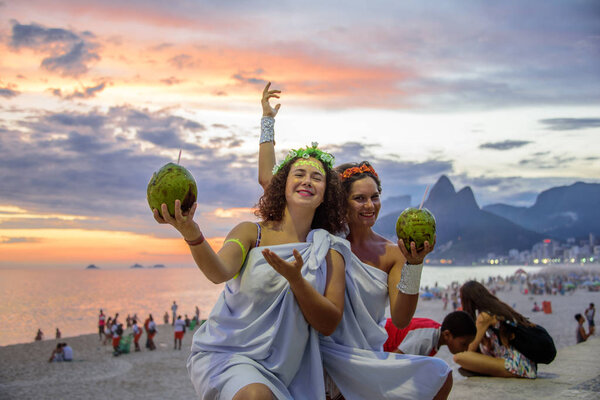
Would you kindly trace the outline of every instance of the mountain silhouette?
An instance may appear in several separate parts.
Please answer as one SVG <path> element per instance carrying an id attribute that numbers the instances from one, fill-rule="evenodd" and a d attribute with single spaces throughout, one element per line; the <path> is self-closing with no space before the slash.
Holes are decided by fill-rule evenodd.
<path id="1" fill-rule="evenodd" d="M 514 222 L 526 228 L 546 235 L 564 240 L 571 237 L 576 238 L 586 238 L 591 232 L 600 237 L 600 184 L 593 184 L 581 182 L 577 182 L 571 185 L 551 188 L 539 194 L 533 206 L 529 207 L 517 207 L 504 204 L 491 204 L 482 209 Z"/>
<path id="2" fill-rule="evenodd" d="M 481 210 L 470 187 L 466 187 L 457 192 L 447 176 L 441 176 L 432 188 L 428 198 L 423 205 L 435 215 L 437 228 L 435 250 L 429 258 L 433 259 L 452 258 L 461 262 L 470 262 L 487 257 L 488 253 L 507 254 L 510 249 L 526 250 L 544 238 L 542 234 L 526 229 L 507 219 L 487 211 Z M 395 241 L 395 222 L 401 210 L 396 210 L 381 217 L 375 226 L 376 231 Z"/>

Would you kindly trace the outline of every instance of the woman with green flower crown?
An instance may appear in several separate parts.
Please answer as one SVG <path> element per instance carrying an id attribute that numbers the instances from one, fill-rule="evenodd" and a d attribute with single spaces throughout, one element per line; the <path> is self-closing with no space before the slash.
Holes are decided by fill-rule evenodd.
<path id="1" fill-rule="evenodd" d="M 195 262 L 206 277 L 215 283 L 225 282 L 225 287 L 207 320 L 194 335 L 191 354 L 186 365 L 199 398 L 207 399 L 324 399 L 323 367 L 319 344 L 319 334 L 330 335 L 343 316 L 345 280 L 344 276 L 345 260 L 351 257 L 346 241 L 329 233 L 340 231 L 343 226 L 341 207 L 342 198 L 337 175 L 332 170 L 333 157 L 313 146 L 294 151 L 274 174 L 271 184 L 259 201 L 256 213 L 261 219 L 260 223 L 244 222 L 232 229 L 218 253 L 206 242 L 194 217 L 196 203 L 187 214 L 182 213 L 180 201 L 175 201 L 175 216 L 170 216 L 166 204 L 162 204 L 161 211 L 153 210 L 155 219 L 160 223 L 169 224 L 179 231 L 188 244 Z"/>
<path id="2" fill-rule="evenodd" d="M 377 218 L 380 207 L 381 183 L 373 167 L 367 161 L 360 163 L 350 163 L 339 166 L 336 170 L 340 176 L 345 195 L 344 212 L 347 225 L 346 232 L 353 253 L 350 262 L 346 263 L 346 286 L 344 311 L 342 320 L 332 335 L 319 337 L 325 370 L 327 374 L 326 383 L 328 398 L 365 399 L 381 398 L 390 399 L 446 399 L 452 387 L 452 372 L 443 360 L 427 357 L 392 354 L 383 352 L 383 345 L 387 338 L 385 327 L 385 308 L 389 305 L 393 323 L 401 328 L 409 324 L 416 309 L 423 260 L 434 246 L 426 241 L 424 249 L 416 249 L 415 244 L 411 243 L 411 250 L 407 252 L 403 242 L 393 243 L 374 232 L 372 228 Z M 275 158 L 274 121 L 281 104 L 272 107 L 269 100 L 279 98 L 280 90 L 271 90 L 268 82 L 263 92 L 262 101 L 263 117 L 261 121 L 261 135 L 259 151 L 259 182 L 267 191 L 270 186 Z"/>

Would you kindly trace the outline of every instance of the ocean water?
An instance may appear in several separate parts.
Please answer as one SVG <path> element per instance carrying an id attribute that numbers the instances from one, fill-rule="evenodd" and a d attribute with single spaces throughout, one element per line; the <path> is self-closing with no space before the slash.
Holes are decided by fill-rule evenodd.
<path id="1" fill-rule="evenodd" d="M 33 341 L 38 328 L 42 329 L 45 339 L 54 338 L 56 327 L 60 329 L 63 338 L 97 332 L 97 318 L 100 307 L 108 317 L 118 312 L 123 323 L 127 314 L 136 314 L 143 320 L 151 312 L 158 324 L 162 323 L 164 313 L 169 310 L 174 299 L 179 306 L 177 314 L 193 316 L 196 305 L 201 309 L 201 318 L 205 318 L 213 307 L 224 286 L 211 283 L 197 268 L 165 268 L 161 269 L 82 270 L 26 270 L 8 269 L 0 270 L 0 346 Z M 422 277 L 422 286 L 434 286 L 436 282 L 443 287 L 454 281 L 463 282 L 469 279 L 486 279 L 490 276 L 511 276 L 519 267 L 534 273 L 542 267 L 507 266 L 465 267 L 455 266 L 451 267 L 425 267 Z"/>
<path id="2" fill-rule="evenodd" d="M 107 316 L 119 313 L 121 322 L 124 322 L 127 315 L 136 313 L 142 321 L 151 313 L 158 324 L 162 324 L 165 311 L 171 312 L 170 308 L 174 299 L 178 305 L 178 314 L 193 316 L 196 304 L 200 309 L 202 318 L 207 316 L 222 289 L 223 285 L 216 285 L 206 279 L 197 268 L 165 268 L 161 269 L 80 270 L 0 270 L 0 346 L 33 341 L 38 328 L 42 329 L 45 338 L 54 338 L 56 327 L 60 329 L 63 338 L 78 335 L 97 332 L 98 313 L 101 307 Z"/>

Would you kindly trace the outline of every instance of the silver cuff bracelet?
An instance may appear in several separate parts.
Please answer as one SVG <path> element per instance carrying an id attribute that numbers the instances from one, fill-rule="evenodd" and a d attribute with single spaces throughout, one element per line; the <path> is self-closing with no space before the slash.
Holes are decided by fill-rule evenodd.
<path id="1" fill-rule="evenodd" d="M 266 116 L 261 118 L 261 127 L 260 144 L 267 142 L 274 142 L 274 128 L 275 118 Z"/>
<path id="2" fill-rule="evenodd" d="M 402 269 L 401 273 L 401 277 L 397 287 L 399 291 L 405 294 L 411 295 L 418 294 L 419 292 L 421 276 L 423 268 L 423 264 L 413 265 L 405 264 Z"/>

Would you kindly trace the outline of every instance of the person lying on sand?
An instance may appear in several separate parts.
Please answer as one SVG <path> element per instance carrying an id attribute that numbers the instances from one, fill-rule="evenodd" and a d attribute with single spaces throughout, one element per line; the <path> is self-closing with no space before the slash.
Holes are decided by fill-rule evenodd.
<path id="1" fill-rule="evenodd" d="M 441 325 L 436 321 L 426 318 L 413 318 L 407 327 L 403 329 L 399 329 L 395 326 L 390 318 L 388 318 L 385 327 L 389 336 L 384 345 L 385 351 L 407 354 L 427 356 L 434 356 L 443 345 L 447 345 L 449 350 L 453 355 L 467 350 L 470 343 L 474 340 L 477 331 L 475 323 L 472 317 L 467 313 L 463 311 L 455 311 L 447 315 L 444 319 Z"/>

